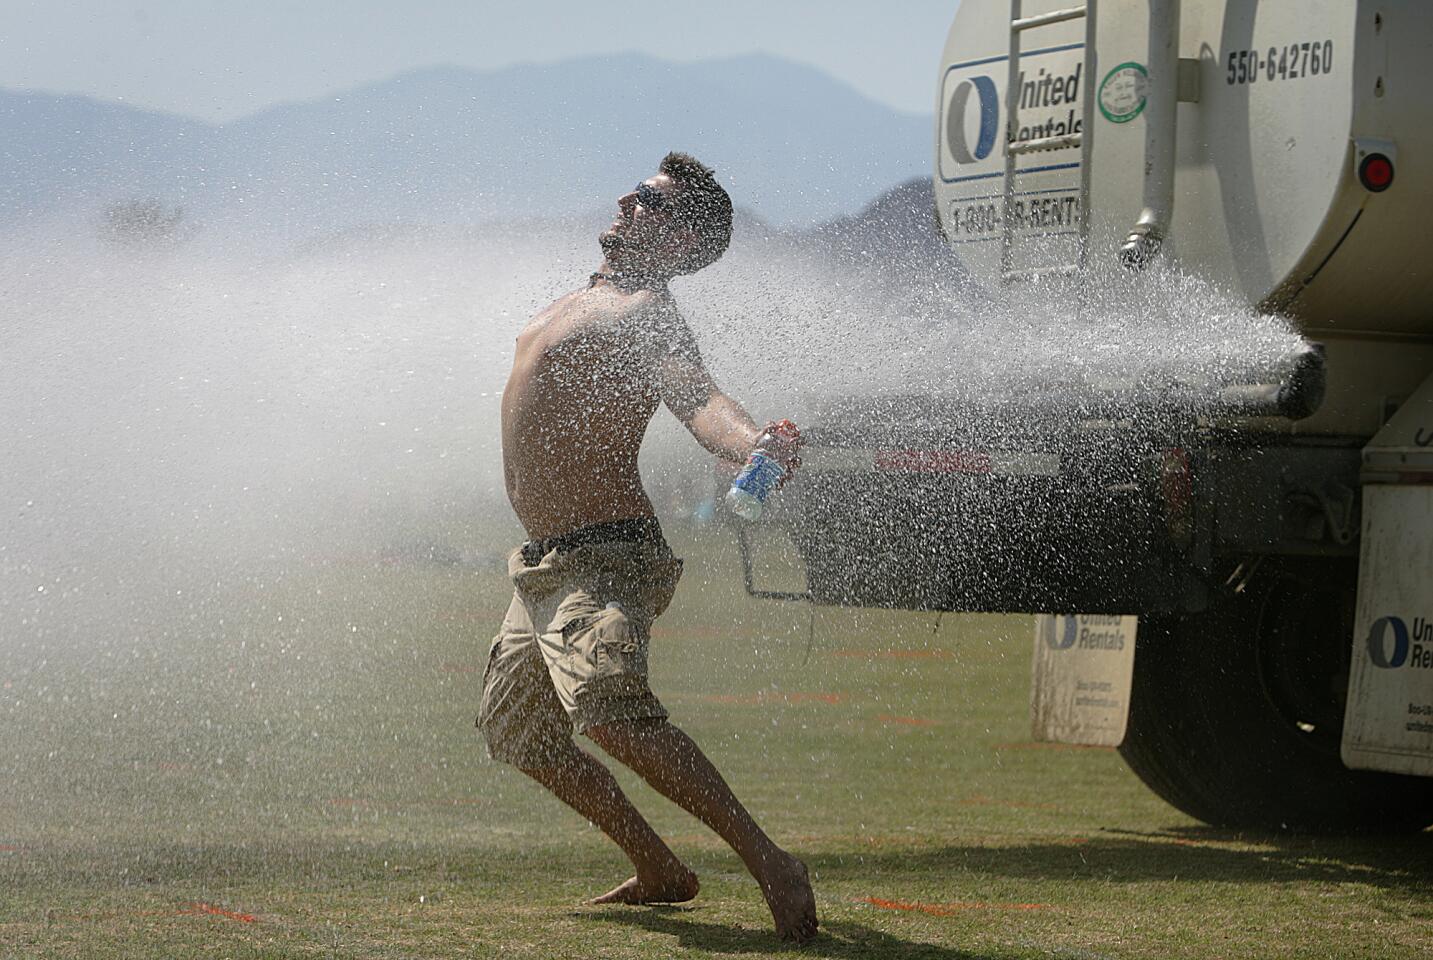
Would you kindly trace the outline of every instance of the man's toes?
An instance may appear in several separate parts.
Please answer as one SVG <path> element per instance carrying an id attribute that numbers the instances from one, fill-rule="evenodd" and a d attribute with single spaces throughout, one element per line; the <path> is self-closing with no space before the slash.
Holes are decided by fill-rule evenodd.
<path id="1" fill-rule="evenodd" d="M 818 921 L 813 917 L 803 917 L 795 919 L 791 923 L 780 928 L 779 932 L 781 939 L 799 943 L 807 941 L 814 936 L 818 928 Z"/>
<path id="2" fill-rule="evenodd" d="M 630 903 L 637 884 L 637 878 L 633 877 L 604 894 L 586 901 L 591 904 Z"/>

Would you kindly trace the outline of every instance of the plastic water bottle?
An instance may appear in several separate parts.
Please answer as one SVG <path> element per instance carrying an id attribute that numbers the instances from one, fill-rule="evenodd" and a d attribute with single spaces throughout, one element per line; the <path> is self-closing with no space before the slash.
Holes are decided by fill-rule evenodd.
<path id="1" fill-rule="evenodd" d="M 759 519 L 770 494 L 780 483 L 787 471 L 783 465 L 767 453 L 765 444 L 778 438 L 793 446 L 800 442 L 799 430 L 789 419 L 768 425 L 742 469 L 735 478 L 725 498 L 726 506 L 739 517 L 749 522 Z"/>
<path id="2" fill-rule="evenodd" d="M 726 506 L 739 517 L 749 522 L 759 519 L 764 509 L 765 501 L 785 473 L 784 467 L 759 448 L 751 453 L 745 465 L 735 478 L 725 498 Z"/>

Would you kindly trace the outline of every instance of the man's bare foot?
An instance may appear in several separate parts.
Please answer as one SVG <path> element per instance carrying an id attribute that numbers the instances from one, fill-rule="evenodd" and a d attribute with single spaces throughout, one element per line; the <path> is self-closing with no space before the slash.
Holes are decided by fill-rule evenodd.
<path id="1" fill-rule="evenodd" d="M 758 882 L 771 911 L 777 933 L 781 939 L 803 943 L 815 936 L 818 926 L 813 892 L 804 862 L 781 850 L 777 860 Z"/>
<path id="2" fill-rule="evenodd" d="M 649 878 L 634 876 L 605 894 L 587 901 L 592 904 L 620 903 L 625 904 L 657 904 L 687 902 L 697 895 L 700 886 L 696 874 L 678 864 L 678 870 L 668 875 Z"/>

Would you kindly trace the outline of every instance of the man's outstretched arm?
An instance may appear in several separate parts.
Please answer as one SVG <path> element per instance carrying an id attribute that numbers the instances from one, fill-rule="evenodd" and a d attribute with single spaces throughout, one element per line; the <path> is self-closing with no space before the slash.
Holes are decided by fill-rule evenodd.
<path id="1" fill-rule="evenodd" d="M 744 462 L 757 443 L 762 431 L 739 403 L 721 391 L 697 357 L 673 352 L 658 362 L 659 382 L 663 401 L 699 443 L 708 451 L 725 460 L 737 463 Z"/>

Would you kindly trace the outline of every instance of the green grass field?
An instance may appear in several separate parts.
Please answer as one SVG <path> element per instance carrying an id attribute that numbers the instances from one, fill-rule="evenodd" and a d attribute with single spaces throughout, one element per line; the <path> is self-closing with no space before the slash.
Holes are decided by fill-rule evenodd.
<path id="1" fill-rule="evenodd" d="M 672 539 L 688 559 L 685 582 L 653 638 L 653 684 L 679 724 L 701 743 L 771 835 L 812 866 L 823 928 L 820 938 L 796 952 L 774 941 L 764 903 L 737 859 L 700 824 L 623 773 L 635 801 L 703 879 L 703 894 L 689 906 L 589 908 L 582 901 L 628 875 L 626 860 L 594 829 L 513 771 L 487 760 L 472 724 L 486 649 L 510 591 L 497 564 L 454 566 L 363 557 L 269 567 L 265 576 L 211 575 L 132 603 L 119 596 L 72 597 L 0 647 L 0 958 L 642 957 L 814 955 L 824 957 L 1425 957 L 1433 955 L 1433 833 L 1393 840 L 1234 835 L 1197 825 L 1147 792 L 1112 751 L 1031 744 L 1027 713 L 1032 624 L 1028 618 L 837 611 L 747 600 L 732 548 L 718 531 L 695 538 L 675 530 Z"/>

